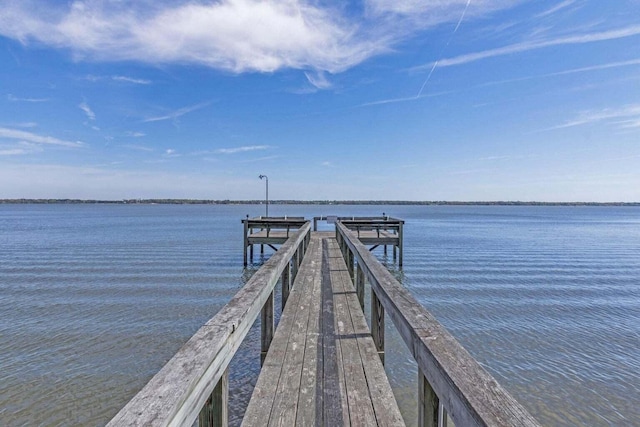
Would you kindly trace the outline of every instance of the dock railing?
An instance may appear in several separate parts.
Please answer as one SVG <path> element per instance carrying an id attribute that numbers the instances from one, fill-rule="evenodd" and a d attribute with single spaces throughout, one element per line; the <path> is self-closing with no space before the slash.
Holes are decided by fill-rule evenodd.
<path id="1" fill-rule="evenodd" d="M 355 286 L 360 303 L 363 308 L 365 279 L 371 286 L 371 331 L 380 356 L 384 362 L 384 325 L 385 313 L 392 321 L 417 363 L 419 372 L 418 402 L 419 406 L 419 426 L 433 427 L 446 425 L 447 414 L 456 426 L 496 426 L 506 427 L 525 426 L 530 427 L 539 426 L 538 422 L 485 370 L 478 363 L 457 341 L 392 275 L 357 238 L 357 234 L 338 221 L 336 225 L 336 236 Z"/>
<path id="2" fill-rule="evenodd" d="M 282 305 L 285 305 L 292 284 L 310 240 L 311 223 L 306 221 L 249 280 L 223 308 L 191 337 L 188 341 L 143 388 L 107 425 L 111 427 L 122 426 L 192 426 L 197 419 L 200 426 L 228 425 L 228 365 L 259 315 L 261 315 L 261 350 L 263 359 L 274 335 L 274 289 L 278 282 L 282 282 Z"/>

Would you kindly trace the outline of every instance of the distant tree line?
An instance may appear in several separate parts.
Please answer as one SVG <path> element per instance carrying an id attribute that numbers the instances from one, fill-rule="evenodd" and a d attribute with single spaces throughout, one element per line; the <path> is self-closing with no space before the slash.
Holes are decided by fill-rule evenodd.
<path id="1" fill-rule="evenodd" d="M 268 203 L 275 205 L 434 205 L 491 206 L 495 205 L 508 206 L 640 206 L 640 202 L 558 202 L 514 201 L 412 201 L 390 200 L 273 200 Z M 263 204 L 264 200 L 214 200 L 192 199 L 133 199 L 113 200 L 57 199 L 0 199 L 0 204 L 183 204 L 206 205 L 246 205 Z"/>

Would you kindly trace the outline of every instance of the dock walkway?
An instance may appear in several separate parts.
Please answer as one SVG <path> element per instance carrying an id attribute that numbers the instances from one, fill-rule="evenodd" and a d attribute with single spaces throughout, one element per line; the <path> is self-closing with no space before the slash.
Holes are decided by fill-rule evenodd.
<path id="1" fill-rule="evenodd" d="M 243 421 L 243 426 L 288 425 L 317 425 L 400 426 L 404 424 L 362 310 L 348 270 L 335 237 L 335 233 L 312 232 L 309 245 L 267 355 Z"/>
<path id="2" fill-rule="evenodd" d="M 385 319 L 389 319 L 406 345 L 418 367 L 418 425 L 422 427 L 447 427 L 450 419 L 456 427 L 540 427 L 537 422 L 456 340 L 371 253 L 376 246 L 390 244 L 399 250 L 398 265 L 402 259 L 402 219 L 336 218 L 335 233 L 312 232 L 310 221 L 288 218 L 243 219 L 245 257 L 254 245 L 272 245 L 265 238 L 252 236 L 256 232 L 287 232 L 276 244 L 281 245 L 225 306 L 200 328 L 151 380 L 109 422 L 108 427 L 135 426 L 193 426 L 196 421 L 201 427 L 228 426 L 229 365 L 256 320 L 260 319 L 262 368 L 243 421 L 245 427 L 272 425 L 355 426 L 404 425 L 384 370 Z M 281 287 L 283 311 L 278 326 L 274 321 L 274 303 L 277 284 Z M 363 313 L 365 288 L 370 296 L 370 332 Z M 386 241 L 385 231 L 397 235 L 395 243 Z M 377 240 L 366 241 L 370 232 L 375 232 Z"/>

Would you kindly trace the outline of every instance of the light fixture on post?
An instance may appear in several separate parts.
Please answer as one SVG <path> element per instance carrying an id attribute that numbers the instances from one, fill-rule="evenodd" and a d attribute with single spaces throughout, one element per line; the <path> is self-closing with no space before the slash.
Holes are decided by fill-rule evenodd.
<path id="1" fill-rule="evenodd" d="M 269 205 L 268 188 L 269 186 L 268 181 L 268 177 L 265 175 L 260 174 L 259 177 L 261 180 L 264 179 L 266 180 L 266 194 L 265 198 L 266 204 L 266 216 L 268 219 L 269 213 Z"/>

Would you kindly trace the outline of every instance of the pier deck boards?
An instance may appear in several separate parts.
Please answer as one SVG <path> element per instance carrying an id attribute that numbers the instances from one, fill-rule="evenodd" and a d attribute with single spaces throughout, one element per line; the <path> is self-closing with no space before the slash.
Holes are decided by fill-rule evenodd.
<path id="1" fill-rule="evenodd" d="M 345 263 L 333 233 L 314 232 L 274 337 L 243 421 L 243 426 L 285 425 L 368 426 L 399 426 L 404 424 L 367 324 Z"/>

